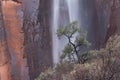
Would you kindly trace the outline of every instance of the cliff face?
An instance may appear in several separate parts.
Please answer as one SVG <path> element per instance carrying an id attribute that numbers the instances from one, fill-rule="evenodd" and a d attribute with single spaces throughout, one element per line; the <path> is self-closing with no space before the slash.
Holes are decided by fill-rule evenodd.
<path id="1" fill-rule="evenodd" d="M 96 33 L 96 37 L 98 41 L 97 43 L 97 47 L 98 45 L 100 49 L 102 47 L 105 45 L 105 41 L 106 37 L 109 24 L 111 9 L 111 4 L 112 0 L 111 1 L 105 0 L 95 0 L 95 11 L 97 20 L 96 27 L 96 31 L 95 29 Z"/>
<path id="2" fill-rule="evenodd" d="M 6 36 L 5 28 L 3 18 L 2 11 L 1 0 L 0 3 L 0 80 L 11 80 L 11 72 L 10 59 L 10 55 L 8 50 L 8 46 Z"/>
<path id="3" fill-rule="evenodd" d="M 51 34 L 50 30 L 51 30 L 50 26 L 51 28 L 51 19 L 52 7 L 51 3 L 52 5 L 52 0 L 47 1 L 49 0 L 39 0 L 39 6 L 38 19 L 38 23 L 40 23 L 40 30 L 41 28 L 40 33 L 40 39 L 41 45 L 40 43 L 41 49 L 41 53 L 42 55 L 41 56 L 42 64 L 46 66 L 46 67 L 51 66 L 53 61 L 52 60 L 52 45 Z"/>
<path id="4" fill-rule="evenodd" d="M 0 7 L 0 56 L 2 56 L 0 59 L 0 74 L 1 80 L 10 80 L 10 76 L 12 75 L 12 80 L 33 80 L 37 77 L 38 77 L 40 73 L 53 64 L 52 55 L 52 49 L 51 28 L 52 12 L 53 0 L 16 0 L 23 3 L 19 3 L 11 1 L 3 1 L 2 9 L 1 11 L 1 4 Z M 83 2 L 82 9 L 83 13 L 81 13 L 82 17 L 82 25 L 87 27 L 90 26 L 88 29 L 88 36 L 90 40 L 93 44 L 95 48 L 97 47 L 99 48 L 103 46 L 106 38 L 106 40 L 115 33 L 116 33 L 120 34 L 120 14 L 119 16 L 120 11 L 119 7 L 120 5 L 120 1 L 118 0 L 81 0 L 82 4 Z M 70 21 L 65 18 L 69 18 L 68 12 L 65 7 L 66 7 L 66 3 L 65 5 L 63 0 L 59 5 L 64 6 L 65 10 L 64 11 L 63 6 L 60 10 L 60 16 L 59 25 L 64 26 L 64 24 L 68 23 Z M 2 18 L 2 10 L 3 12 L 4 20 Z M 4 26 L 3 24 L 3 20 L 5 24 Z M 5 29 L 6 31 L 6 36 L 5 33 Z M 10 58 L 10 54 L 11 56 L 11 61 Z"/>
<path id="5" fill-rule="evenodd" d="M 114 35 L 114 34 L 119 34 L 120 33 L 120 27 L 119 27 L 120 26 L 119 20 L 120 21 L 120 17 L 119 17 L 120 15 L 119 14 L 120 12 L 119 6 L 120 6 L 120 1 L 119 0 L 92 0 L 89 2 L 89 0 L 85 0 L 83 1 L 83 4 L 87 4 L 87 5 L 83 5 L 83 9 L 86 9 L 82 11 L 85 12 L 88 14 L 85 16 L 85 14 L 83 14 L 83 20 L 86 20 L 87 22 L 86 24 L 87 24 L 92 27 L 89 28 L 89 30 L 88 30 L 89 32 L 88 32 L 89 34 L 88 34 L 88 37 L 92 37 L 92 38 L 90 38 L 90 40 L 95 47 L 95 48 L 98 48 L 98 49 L 102 47 L 105 45 L 106 41 L 109 39 L 110 36 Z M 90 36 L 91 33 L 94 37 Z M 87 21 L 86 18 L 84 19 L 84 17 L 87 17 Z M 91 17 L 93 18 L 91 19 Z M 89 19 L 90 19 L 90 20 Z M 84 21 L 83 21 L 84 22 Z M 85 23 L 84 23 L 85 24 Z M 90 30 L 90 31 L 89 30 Z M 94 44 L 95 44 L 95 45 Z"/>
<path id="6" fill-rule="evenodd" d="M 98 18 L 99 24 L 98 22 L 99 27 L 103 26 L 104 27 L 101 31 L 102 33 L 104 29 L 105 31 L 105 33 L 103 45 L 105 44 L 105 43 L 109 38 L 111 36 L 115 34 L 120 34 L 120 26 L 119 28 L 120 24 L 119 22 L 120 20 L 120 14 L 119 16 L 120 11 L 119 7 L 120 5 L 120 1 L 118 0 L 95 0 L 96 7 L 98 16 Z M 100 31 L 99 34 L 101 34 Z M 99 28 L 98 30 L 100 30 Z"/>
<path id="7" fill-rule="evenodd" d="M 28 67 L 26 67 L 27 65 L 26 58 L 23 58 L 24 53 L 23 48 L 24 50 L 23 41 L 24 35 L 20 32 L 22 32 L 21 28 L 20 19 L 19 21 L 18 11 L 20 7 L 20 4 L 17 3 L 12 1 L 8 1 L 4 2 L 3 0 L 3 6 L 2 4 L 3 10 L 2 8 L 3 12 L 4 20 L 6 32 L 7 34 L 7 38 L 8 48 L 10 52 L 11 58 L 11 62 L 12 72 L 11 77 L 12 75 L 12 80 L 29 80 L 28 71 Z"/>
<path id="8" fill-rule="evenodd" d="M 107 41 L 109 37 L 115 35 L 116 34 L 120 34 L 120 22 L 119 24 L 120 18 L 120 14 L 119 16 L 120 11 L 119 6 L 120 8 L 120 1 L 114 0 L 113 0 L 111 8 L 110 19 L 109 23 L 110 25 L 108 29 L 106 37 L 106 41 Z"/>
<path id="9" fill-rule="evenodd" d="M 51 47 L 52 47 L 51 41 L 50 28 L 50 13 L 51 9 L 50 4 L 51 1 L 48 2 L 47 0 L 39 0 L 41 1 L 34 0 L 33 2 L 29 0 L 28 1 L 26 0 L 23 4 L 24 8 L 23 17 L 24 15 L 23 21 L 23 25 L 22 29 L 24 33 L 24 43 L 25 49 L 24 47 L 25 55 L 25 56 L 27 59 L 29 70 L 30 80 L 34 80 L 34 78 L 35 78 L 43 71 L 47 68 L 51 66 L 52 66 L 52 51 Z M 38 16 L 34 16 L 36 15 L 33 13 L 37 13 L 37 12 L 34 12 L 34 10 L 38 9 Z M 36 6 L 38 5 L 38 7 L 35 7 Z M 34 6 L 34 9 L 31 9 L 33 8 Z M 39 2 L 38 4 L 36 3 Z M 30 7 L 31 4 L 31 8 Z"/>
<path id="10" fill-rule="evenodd" d="M 3 1 L 2 4 L 2 9 L 4 18 L 6 34 L 7 34 L 7 38 L 5 37 L 4 33 L 4 29 L 2 26 L 0 29 L 0 36 L 1 42 L 0 47 L 4 47 L 0 49 L 1 53 L 2 52 L 0 55 L 2 56 L 0 59 L 0 65 L 4 65 L 4 63 L 6 63 L 11 62 L 11 66 L 10 64 L 6 64 L 4 68 L 4 66 L 0 67 L 0 72 L 1 73 L 3 74 L 3 79 L 1 78 L 3 80 L 9 80 L 4 78 L 9 78 L 4 76 L 7 75 L 7 70 L 10 77 L 11 76 L 12 76 L 12 80 L 33 80 L 43 71 L 47 68 L 51 66 L 52 66 L 52 48 L 50 30 L 50 15 L 51 11 L 50 2 L 49 4 L 47 0 L 33 0 L 23 0 L 25 1 L 19 0 L 12 1 Z M 11 56 L 11 61 L 9 58 L 8 54 L 12 55 Z M 9 49 L 10 53 L 9 54 L 7 49 Z M 12 71 L 10 74 L 10 69 L 12 69 Z M 2 14 L 1 16 L 1 21 L 2 19 Z M 22 2 L 22 4 L 20 3 L 18 2 Z M 5 70 L 4 70 L 5 68 L 7 69 Z M 1 71 L 2 69 L 3 69 L 3 71 Z M 8 47 L 7 45 L 8 42 Z M 38 12 L 37 10 L 38 8 Z M 5 46 L 1 46 L 3 45 Z"/>

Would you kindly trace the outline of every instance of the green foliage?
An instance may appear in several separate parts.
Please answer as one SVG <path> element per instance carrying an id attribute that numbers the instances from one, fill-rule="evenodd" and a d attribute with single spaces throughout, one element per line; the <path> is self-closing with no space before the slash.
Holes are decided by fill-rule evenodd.
<path id="1" fill-rule="evenodd" d="M 86 35 L 84 33 L 83 35 L 79 35 L 76 37 L 75 44 L 76 46 L 80 46 L 83 45 L 88 46 L 89 44 L 89 43 L 86 38 Z"/>
<path id="2" fill-rule="evenodd" d="M 70 57 L 72 54 L 73 56 L 73 47 L 68 43 L 65 47 L 63 51 L 63 53 L 60 58 L 63 59 L 67 56 Z"/>
<path id="3" fill-rule="evenodd" d="M 60 39 L 62 36 L 63 36 L 67 38 L 68 42 L 68 43 L 65 47 L 63 51 L 63 55 L 62 53 L 61 58 L 63 60 L 68 60 L 76 62 L 76 59 L 77 61 L 78 62 L 80 63 L 80 61 L 82 58 L 80 60 L 80 56 L 78 55 L 80 55 L 80 51 L 81 51 L 79 47 L 84 46 L 85 46 L 85 47 L 89 45 L 89 43 L 86 38 L 86 33 L 84 32 L 83 31 L 78 25 L 76 21 L 74 22 L 73 22 L 63 28 L 60 28 L 57 30 L 57 34 Z M 73 43 L 72 38 L 76 39 L 75 40 Z M 76 58 L 77 56 L 77 59 Z"/>
<path id="4" fill-rule="evenodd" d="M 59 28 L 57 31 L 57 34 L 59 38 L 62 36 L 70 37 L 74 36 L 72 35 L 75 34 L 77 32 L 81 32 L 81 30 L 77 24 L 76 20 L 75 22 L 72 22 L 72 23 L 68 25 L 63 28 Z"/>
<path id="5" fill-rule="evenodd" d="M 115 36 L 111 38 L 110 38 L 107 43 L 105 48 L 103 48 L 99 50 L 92 50 L 88 52 L 81 53 L 81 58 L 85 59 L 89 59 L 89 62 L 87 62 L 83 64 L 75 64 L 70 61 L 65 61 L 57 64 L 53 69 L 49 69 L 45 71 L 45 72 L 40 75 L 39 79 L 36 80 L 119 80 L 120 78 L 120 48 L 120 36 Z M 73 50 L 68 50 L 72 48 L 71 47 L 68 43 L 67 49 L 69 49 L 64 52 L 70 52 Z"/>
<path id="6" fill-rule="evenodd" d="M 119 80 L 120 78 L 120 67 L 119 69 L 120 65 L 120 51 L 119 53 L 120 49 L 120 36 L 116 36 L 115 34 L 115 36 L 110 38 L 107 43 L 105 48 L 103 48 L 99 50 L 94 50 L 81 54 L 81 57 L 86 58 L 86 57 L 88 58 L 92 58 L 88 60 L 92 61 L 91 62 L 83 64 L 75 64 L 73 70 L 69 73 L 63 76 L 63 80 Z"/>

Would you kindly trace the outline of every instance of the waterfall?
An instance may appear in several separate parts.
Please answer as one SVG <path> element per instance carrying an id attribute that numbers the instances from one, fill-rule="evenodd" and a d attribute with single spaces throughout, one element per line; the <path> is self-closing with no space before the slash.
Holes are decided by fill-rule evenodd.
<path id="1" fill-rule="evenodd" d="M 66 0 L 67 2 L 69 14 L 69 19 L 70 23 L 74 21 L 75 21 L 79 22 L 77 23 L 80 24 L 80 12 L 79 14 L 80 10 L 79 12 L 80 7 L 79 4 L 79 0 Z M 72 35 L 74 36 L 71 40 L 72 40 L 73 43 L 75 40 L 75 35 L 76 36 L 78 35 L 76 34 Z"/>
<path id="2" fill-rule="evenodd" d="M 60 54 L 61 54 L 63 49 L 64 49 L 66 43 L 66 39 L 62 38 L 63 39 L 59 40 L 56 33 L 58 28 L 61 27 L 62 27 L 70 23 L 71 22 L 76 21 L 80 22 L 79 15 L 80 15 L 79 10 L 79 0 L 54 0 L 53 3 L 53 11 L 52 15 L 53 13 L 52 31 L 53 49 L 53 61 L 54 63 L 58 63 L 59 61 Z M 73 38 L 72 40 L 74 41 L 75 39 Z"/>
<path id="3" fill-rule="evenodd" d="M 59 51 L 58 46 L 59 46 L 58 43 L 58 39 L 56 33 L 56 32 L 58 28 L 58 24 L 59 10 L 59 1 L 61 0 L 54 0 L 53 3 L 53 18 L 52 22 L 53 20 L 52 27 L 52 36 L 53 46 L 52 50 L 53 48 L 52 52 L 53 50 L 53 62 L 56 63 L 58 62 L 58 57 L 59 59 L 58 54 L 58 49 Z"/>
<path id="4" fill-rule="evenodd" d="M 70 22 L 77 21 L 79 22 L 80 19 L 79 14 L 80 16 L 79 11 L 79 0 L 66 0 L 67 2 L 69 12 L 69 16 Z"/>

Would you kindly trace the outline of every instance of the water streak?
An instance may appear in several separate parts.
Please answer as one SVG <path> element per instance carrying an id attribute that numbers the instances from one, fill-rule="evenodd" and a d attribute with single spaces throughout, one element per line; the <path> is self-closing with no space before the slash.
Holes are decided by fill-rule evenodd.
<path id="1" fill-rule="evenodd" d="M 80 24 L 80 20 L 79 18 L 80 14 L 79 11 L 80 13 L 79 8 L 79 0 L 54 0 L 53 3 L 53 18 L 52 22 L 53 20 L 52 29 L 52 33 L 53 47 L 53 59 L 54 63 L 58 63 L 59 61 L 60 54 L 62 53 L 62 49 L 63 50 L 66 43 L 66 39 L 63 39 L 63 37 L 60 41 L 58 38 L 56 34 L 57 29 L 62 26 L 62 27 L 68 24 L 69 23 L 73 22 L 74 21 L 78 21 Z M 74 38 L 71 40 L 73 41 L 76 39 Z"/>

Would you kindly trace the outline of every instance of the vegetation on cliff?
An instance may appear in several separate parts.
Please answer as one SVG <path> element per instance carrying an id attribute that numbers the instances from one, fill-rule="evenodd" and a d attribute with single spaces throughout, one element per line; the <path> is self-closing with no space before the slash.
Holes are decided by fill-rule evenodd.
<path id="1" fill-rule="evenodd" d="M 85 36 L 81 36 L 82 33 L 77 36 L 73 36 L 77 38 L 75 38 L 75 43 L 73 42 L 71 42 L 71 37 L 78 32 L 79 34 L 79 30 L 81 33 L 81 29 L 78 29 L 76 22 L 74 22 L 62 29 L 59 29 L 57 34 L 59 38 L 60 37 L 63 36 L 67 37 L 68 41 L 68 43 L 65 47 L 61 56 L 61 61 L 55 67 L 51 68 L 50 68 L 44 72 L 42 72 L 38 78 L 34 80 L 119 80 L 120 78 L 120 51 L 119 53 L 120 47 L 120 36 L 116 35 L 109 38 L 109 40 L 107 42 L 105 47 L 100 49 L 101 50 L 91 50 L 84 52 L 77 52 L 77 55 L 75 51 L 76 49 L 77 51 L 81 50 L 80 46 L 84 46 L 84 44 L 88 44 L 88 41 L 87 41 Z M 79 48 L 75 47 L 75 48 L 73 47 L 77 45 L 78 45 Z M 73 57 L 73 56 L 77 56 L 78 57 Z M 82 62 L 83 61 L 85 62 Z"/>
<path id="2" fill-rule="evenodd" d="M 80 55 L 82 48 L 82 47 L 86 47 L 90 44 L 89 43 L 86 38 L 86 33 L 84 32 L 83 31 L 78 25 L 77 22 L 72 22 L 72 23 L 68 25 L 63 28 L 59 28 L 57 31 L 57 34 L 59 38 L 63 37 L 67 38 L 67 40 L 68 42 L 63 51 L 61 57 L 62 60 L 68 60 L 72 62 L 83 63 L 85 62 L 85 59 L 83 59 L 81 53 Z"/>

